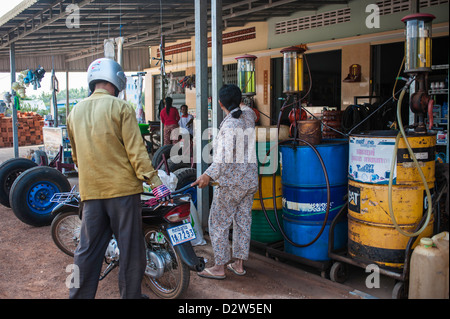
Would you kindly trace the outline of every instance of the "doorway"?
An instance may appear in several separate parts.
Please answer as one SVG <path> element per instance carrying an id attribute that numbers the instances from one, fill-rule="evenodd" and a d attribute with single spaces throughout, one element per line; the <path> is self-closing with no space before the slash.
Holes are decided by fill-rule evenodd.
<path id="1" fill-rule="evenodd" d="M 301 95 L 305 95 L 310 87 L 310 81 L 308 67 L 309 66 L 311 73 L 312 84 L 310 93 L 306 97 L 306 102 L 308 106 L 317 106 L 336 107 L 339 111 L 341 107 L 341 50 L 335 50 L 331 51 L 306 54 L 307 63 L 304 59 L 304 90 Z M 283 92 L 283 85 L 282 81 L 283 75 L 283 58 L 273 58 L 272 63 L 272 111 L 271 118 L 277 120 L 286 95 Z M 288 107 L 283 113 L 281 120 L 281 124 L 290 125 L 288 115 L 292 107 Z"/>
<path id="2" fill-rule="evenodd" d="M 382 44 L 372 46 L 372 96 L 379 96 L 379 103 L 383 103 L 389 100 L 393 94 L 393 90 L 399 91 L 406 82 L 399 80 L 394 88 L 397 74 L 401 77 L 408 78 L 408 75 L 404 73 L 404 66 L 401 66 L 405 51 L 404 42 L 397 42 L 395 43 Z M 448 64 L 449 43 L 448 43 L 449 37 L 438 37 L 432 39 L 432 65 Z M 397 101 L 393 100 L 386 103 L 383 109 L 383 114 L 384 128 L 390 122 L 395 121 L 396 115 Z M 409 114 L 408 99 L 404 100 L 405 105 L 402 104 L 402 119 L 403 123 L 409 123 Z M 433 71 L 430 75 L 430 80 L 437 73 Z"/>

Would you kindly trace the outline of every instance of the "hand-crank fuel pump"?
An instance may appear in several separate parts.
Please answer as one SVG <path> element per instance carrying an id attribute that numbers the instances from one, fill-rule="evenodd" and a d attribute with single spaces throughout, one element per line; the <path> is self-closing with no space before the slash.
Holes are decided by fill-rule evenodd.
<path id="1" fill-rule="evenodd" d="M 291 125 L 290 131 L 292 136 L 297 137 L 298 121 L 302 120 L 306 120 L 306 112 L 299 107 L 301 102 L 299 99 L 299 95 L 303 90 L 303 54 L 306 49 L 294 46 L 293 46 L 281 50 L 283 57 L 283 93 L 287 94 L 287 102 L 292 96 L 293 100 L 293 107 L 289 114 L 289 118 Z M 284 107 L 290 104 L 286 103 Z M 281 116 L 282 109 L 279 115 Z"/>
<path id="2" fill-rule="evenodd" d="M 432 20 L 435 18 L 432 14 L 421 13 L 406 16 L 402 20 L 406 25 L 405 58 L 405 68 L 404 72 L 410 74 L 411 77 L 415 79 L 417 89 L 410 97 L 410 109 L 415 115 L 414 126 L 416 132 L 426 132 L 427 128 L 424 122 L 424 118 L 428 112 L 429 124 L 429 129 L 431 129 L 433 122 L 433 106 L 434 102 L 428 94 L 428 75 L 431 70 L 431 51 Z"/>
<path id="3" fill-rule="evenodd" d="M 255 61 L 257 57 L 253 55 L 246 54 L 235 58 L 237 61 L 237 74 L 238 86 L 242 93 L 242 99 L 244 104 L 248 106 L 254 110 L 257 117 L 256 122 L 260 121 L 259 120 L 259 113 L 256 109 L 254 103 L 254 99 L 253 99 L 256 94 L 256 89 L 255 66 Z"/>
<path id="4" fill-rule="evenodd" d="M 411 75 L 401 92 L 397 105 L 397 119 L 400 131 L 396 139 L 393 155 L 391 162 L 391 172 L 394 171 L 397 154 L 400 138 L 402 138 L 407 147 L 410 158 L 412 159 L 422 182 L 425 188 L 427 204 L 428 207 L 425 221 L 422 227 L 415 232 L 409 233 L 401 229 L 397 222 L 393 209 L 392 192 L 393 194 L 393 174 L 389 176 L 388 193 L 389 212 L 393 223 L 398 232 L 407 237 L 412 237 L 417 236 L 425 230 L 431 220 L 432 206 L 432 198 L 427 179 L 415 154 L 408 140 L 408 135 L 403 126 L 401 115 L 401 108 L 402 100 L 409 86 L 415 81 L 417 90 L 410 96 L 410 109 L 415 114 L 414 125 L 414 133 L 422 135 L 432 140 L 429 146 L 433 146 L 435 142 L 435 133 L 427 131 L 424 119 L 427 113 L 429 118 L 429 129 L 431 129 L 433 124 L 433 101 L 427 93 L 428 83 L 428 75 L 431 70 L 431 37 L 433 14 L 411 14 L 401 19 L 406 25 L 405 56 L 405 68 L 404 72 Z M 434 168 L 432 163 L 431 171 L 433 172 L 432 179 L 434 179 Z"/>
<path id="5" fill-rule="evenodd" d="M 310 130 L 312 126 L 305 130 L 304 122 L 317 122 L 320 126 L 320 121 L 307 121 L 306 111 L 301 106 L 301 93 L 304 89 L 303 82 L 303 63 L 305 48 L 294 46 L 281 50 L 283 57 L 283 91 L 287 96 L 281 109 L 278 118 L 277 125 L 278 131 L 280 128 L 280 122 L 283 112 L 288 106 L 293 106 L 289 116 L 291 124 L 291 134 L 294 138 L 288 138 L 277 143 L 281 154 L 284 154 L 282 148 L 299 150 L 297 154 L 301 153 L 300 148 L 312 148 L 312 155 L 317 157 L 324 174 L 326 193 L 324 197 L 325 203 L 321 202 L 321 204 L 326 204 L 324 215 L 323 222 L 318 224 L 319 229 L 314 228 L 311 238 L 305 238 L 299 243 L 289 237 L 287 233 L 284 231 L 278 216 L 275 196 L 273 196 L 274 205 L 273 206 L 275 218 L 279 230 L 287 243 L 293 247 L 298 248 L 305 248 L 311 246 L 320 238 L 324 231 L 327 224 L 331 205 L 330 196 L 330 184 L 324 161 L 314 144 L 320 144 L 313 142 L 309 135 L 321 134 L 319 125 L 319 130 Z M 276 231 L 267 214 L 262 198 L 261 187 L 259 187 L 259 195 L 262 209 L 265 215 L 266 219 L 272 230 Z M 272 185 L 273 194 L 276 194 L 276 172 L 273 172 Z M 283 185 L 283 173 L 287 176 L 291 173 L 284 164 L 281 173 L 281 180 Z M 289 156 L 285 154 L 282 159 L 295 160 Z M 300 198 L 292 199 L 291 203 L 299 203 Z M 307 165 L 309 159 L 305 158 L 305 165 Z M 307 93 L 303 95 L 303 98 L 309 94 L 310 88 Z M 301 131 L 308 134 L 300 134 Z"/>

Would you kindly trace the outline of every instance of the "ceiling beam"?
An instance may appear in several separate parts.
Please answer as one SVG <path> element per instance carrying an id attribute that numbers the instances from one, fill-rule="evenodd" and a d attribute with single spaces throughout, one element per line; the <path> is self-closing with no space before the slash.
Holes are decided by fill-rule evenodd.
<path id="1" fill-rule="evenodd" d="M 168 35 L 189 29 L 193 29 L 195 25 L 195 15 L 176 21 L 164 24 L 161 26 L 156 26 L 135 34 L 128 35 L 124 43 L 124 48 L 127 47 L 132 46 L 160 38 L 161 33 L 168 37 Z M 260 4 L 261 0 L 245 0 L 223 6 L 223 11 L 229 11 L 229 13 L 224 15 L 223 18 L 226 26 L 226 20 L 265 10 L 270 10 L 279 6 L 297 2 L 299 0 L 267 0 L 264 4 Z M 71 54 L 66 58 L 68 62 L 97 54 L 103 49 L 103 43 Z M 258 6 L 252 7 L 255 3 Z M 211 14 L 208 10 L 208 16 Z M 241 8 L 245 6 L 245 10 Z"/>
<path id="2" fill-rule="evenodd" d="M 37 13 L 31 18 L 25 22 L 21 25 L 7 33 L 7 39 L 8 40 L 4 41 L 4 35 L 0 40 L 0 48 L 9 47 L 11 43 L 14 43 L 19 40 L 24 38 L 29 35 L 54 22 L 62 18 L 64 18 L 71 12 L 67 12 L 61 7 L 64 0 L 60 0 L 55 2 L 47 8 Z M 84 0 L 77 4 L 79 8 L 81 8 L 89 4 L 95 0 Z M 59 6 L 59 13 L 54 15 L 53 11 L 53 7 Z M 45 21 L 44 17 L 44 13 L 48 11 L 48 17 Z M 29 29 L 27 29 L 27 24 L 31 24 L 33 26 Z M 21 26 L 24 26 L 24 30 L 22 33 L 20 30 Z M 16 33 L 16 37 L 11 38 L 12 33 Z M 35 23 L 35 19 L 39 20 L 38 24 Z"/>

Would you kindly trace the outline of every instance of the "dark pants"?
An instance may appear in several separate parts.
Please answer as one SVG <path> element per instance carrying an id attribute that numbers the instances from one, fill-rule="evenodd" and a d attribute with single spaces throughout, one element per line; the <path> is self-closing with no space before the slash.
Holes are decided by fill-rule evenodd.
<path id="1" fill-rule="evenodd" d="M 140 194 L 109 199 L 93 200 L 84 201 L 80 241 L 75 253 L 74 262 L 79 268 L 79 288 L 70 288 L 69 298 L 94 298 L 96 293 L 100 274 L 106 249 L 113 233 L 117 240 L 120 253 L 119 282 L 119 287 L 121 298 L 141 298 L 141 284 L 146 265 L 144 238 L 143 239 Z"/>

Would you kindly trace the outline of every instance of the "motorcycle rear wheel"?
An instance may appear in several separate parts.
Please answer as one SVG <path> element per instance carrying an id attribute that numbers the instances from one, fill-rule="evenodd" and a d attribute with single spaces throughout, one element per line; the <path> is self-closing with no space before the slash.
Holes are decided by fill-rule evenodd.
<path id="1" fill-rule="evenodd" d="M 151 250 L 156 253 L 167 252 L 166 257 L 166 263 L 163 275 L 158 278 L 154 278 L 146 274 L 144 276 L 144 284 L 149 288 L 158 296 L 165 299 L 175 299 L 182 295 L 188 287 L 190 278 L 190 271 L 187 265 L 182 262 L 180 257 L 176 252 L 173 247 L 166 231 L 162 231 L 156 226 L 149 225 L 144 227 L 144 236 L 147 250 Z M 152 267 L 149 260 L 147 260 L 147 267 Z"/>
<path id="2" fill-rule="evenodd" d="M 53 219 L 51 226 L 51 232 L 52 238 L 57 247 L 63 252 L 68 255 L 72 257 L 74 256 L 74 253 L 79 243 L 80 238 L 81 222 L 77 211 L 68 212 L 60 213 Z"/>

